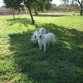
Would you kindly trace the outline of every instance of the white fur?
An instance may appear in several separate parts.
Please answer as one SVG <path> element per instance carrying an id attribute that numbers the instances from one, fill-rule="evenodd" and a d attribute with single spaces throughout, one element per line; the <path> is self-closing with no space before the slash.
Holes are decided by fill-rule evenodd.
<path id="1" fill-rule="evenodd" d="M 42 45 L 44 48 L 44 52 L 46 52 L 46 44 L 48 44 L 52 43 L 54 47 L 55 35 L 53 33 L 41 34 L 37 31 L 38 39 L 39 48 L 41 51 Z"/>
<path id="2" fill-rule="evenodd" d="M 31 40 L 33 43 L 37 43 L 38 42 L 37 31 L 37 29 L 33 34 Z M 42 27 L 38 29 L 38 32 L 41 34 L 46 34 L 46 29 Z"/>
<path id="3" fill-rule="evenodd" d="M 35 31 L 32 36 L 31 40 L 33 43 L 37 43 L 38 39 L 37 35 L 37 31 Z"/>
<path id="4" fill-rule="evenodd" d="M 42 27 L 38 29 L 38 32 L 41 34 L 46 34 L 46 29 Z"/>

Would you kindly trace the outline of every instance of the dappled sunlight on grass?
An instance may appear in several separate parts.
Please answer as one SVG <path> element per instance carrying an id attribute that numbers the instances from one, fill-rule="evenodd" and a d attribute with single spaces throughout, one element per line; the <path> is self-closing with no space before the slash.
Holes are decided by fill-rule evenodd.
<path id="1" fill-rule="evenodd" d="M 39 83 L 43 82 L 44 83 L 49 82 L 47 83 L 54 82 L 58 82 L 56 83 L 64 82 L 68 82 L 73 83 L 75 81 L 80 82 L 78 81 L 82 81 L 82 78 L 79 77 L 80 73 L 82 73 L 81 69 L 82 65 L 83 64 L 78 62 L 82 62 L 82 50 L 83 48 L 81 48 L 78 46 L 83 44 L 83 40 L 80 41 L 80 37 L 82 36 L 83 32 L 80 32 L 74 29 L 68 29 L 64 27 L 55 25 L 55 24 L 50 23 L 52 24 L 46 24 L 40 25 L 46 28 L 47 32 L 53 32 L 56 36 L 55 48 L 54 46 L 53 49 L 50 45 L 50 47 L 47 47 L 47 51 L 45 54 L 44 52 L 39 50 L 38 45 L 34 45 L 30 40 L 31 36 L 33 32 L 34 31 L 28 31 L 23 33 L 17 34 L 13 34 L 9 35 L 10 37 L 11 48 L 13 46 L 15 49 L 16 50 L 12 56 L 13 56 L 15 60 L 15 64 L 17 64 L 20 70 L 18 70 L 19 72 L 24 74 L 25 72 L 28 75 L 29 79 Z M 77 68 L 80 67 L 80 71 L 77 71 Z M 80 36 L 77 36 L 77 32 L 78 34 Z M 75 73 L 78 72 L 79 72 L 79 74 Z M 76 80 L 79 79 L 81 80 Z M 75 59 L 75 63 L 74 61 Z"/>
<path id="2" fill-rule="evenodd" d="M 0 26 L 0 34 L 1 32 L 0 39 L 0 78 L 0 82 L 9 83 L 7 82 L 14 83 L 82 83 L 83 79 L 82 80 L 83 74 L 83 35 L 83 31 L 79 29 L 83 26 L 81 21 L 78 26 L 78 24 L 77 24 L 79 21 L 80 20 L 76 21 L 74 19 L 79 18 L 82 22 L 82 19 L 78 16 L 73 16 L 73 18 L 71 16 L 67 16 L 63 15 L 65 16 L 46 16 L 42 17 L 38 16 L 39 17 L 34 16 L 35 19 L 37 24 L 44 27 L 45 28 L 47 32 L 52 32 L 54 33 L 56 37 L 55 46 L 53 47 L 50 45 L 47 49 L 46 53 L 43 52 L 43 48 L 40 52 L 38 44 L 33 44 L 31 41 L 31 37 L 33 33 L 35 30 L 35 26 L 33 25 L 31 25 L 31 21 L 29 19 L 25 18 L 19 18 L 15 19 L 9 18 L 11 19 L 6 19 L 4 24 L 3 25 L 2 23 L 3 27 Z M 77 28 L 74 27 L 77 26 Z M 45 19 L 43 18 L 45 17 Z M 73 24 L 75 25 L 72 25 Z"/>

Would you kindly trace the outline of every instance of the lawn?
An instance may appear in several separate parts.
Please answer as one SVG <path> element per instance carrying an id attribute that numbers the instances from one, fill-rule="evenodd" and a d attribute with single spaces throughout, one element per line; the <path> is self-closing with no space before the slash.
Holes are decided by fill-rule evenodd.
<path id="1" fill-rule="evenodd" d="M 47 50 L 45 54 L 42 49 L 40 52 L 38 45 L 39 44 L 34 44 L 30 41 L 31 37 L 31 36 L 35 30 L 35 26 L 31 24 L 31 21 L 29 15 L 16 15 L 16 19 L 13 19 L 12 16 L 0 16 L 0 83 L 83 83 L 83 16 L 75 15 L 42 15 L 42 14 L 38 16 L 34 16 L 34 18 L 36 22 L 37 25 L 45 27 L 47 32 L 53 32 L 55 35 L 56 36 L 55 47 L 50 46 L 46 48 L 48 49 Z"/>

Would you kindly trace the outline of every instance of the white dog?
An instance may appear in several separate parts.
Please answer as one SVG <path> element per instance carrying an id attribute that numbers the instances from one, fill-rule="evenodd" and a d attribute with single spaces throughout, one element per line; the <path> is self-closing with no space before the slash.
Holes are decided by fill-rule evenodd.
<path id="1" fill-rule="evenodd" d="M 48 46 L 51 42 L 52 43 L 54 47 L 55 35 L 52 33 L 43 34 L 41 33 L 37 30 L 37 34 L 39 47 L 40 51 L 43 45 L 44 49 L 44 52 L 46 52 L 46 45 L 48 42 Z"/>
<path id="2" fill-rule="evenodd" d="M 37 35 L 37 31 L 35 31 L 32 36 L 31 39 L 31 40 L 33 43 L 37 43 L 38 40 Z"/>
<path id="3" fill-rule="evenodd" d="M 33 33 L 31 40 L 33 43 L 37 43 L 38 41 L 37 30 Z M 41 34 L 46 34 L 46 29 L 42 27 L 38 29 L 38 32 Z"/>

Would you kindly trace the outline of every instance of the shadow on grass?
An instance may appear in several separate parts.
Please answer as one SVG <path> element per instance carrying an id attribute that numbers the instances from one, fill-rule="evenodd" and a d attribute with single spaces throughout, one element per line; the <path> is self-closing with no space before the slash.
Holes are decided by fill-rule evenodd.
<path id="1" fill-rule="evenodd" d="M 32 16 L 43 17 L 59 17 L 66 16 L 70 16 L 68 15 L 60 15 L 48 14 L 37 14 L 39 15 L 34 15 Z"/>
<path id="2" fill-rule="evenodd" d="M 27 77 L 22 78 L 24 79 L 23 83 L 27 83 L 28 82 L 27 78 L 33 82 L 31 83 L 82 83 L 83 81 L 82 76 L 83 78 L 83 46 L 82 48 L 83 42 L 83 32 L 78 31 L 74 29 L 68 29 L 64 27 L 55 25 L 56 24 L 45 24 L 41 26 L 44 26 L 46 28 L 47 32 L 52 32 L 56 35 L 56 39 L 57 39 L 55 43 L 55 47 L 47 47 L 47 52 L 45 53 L 44 54 L 43 50 L 39 51 L 38 44 L 32 44 L 32 42 L 30 40 L 31 36 L 33 32 L 34 31 L 28 31 L 21 34 L 13 34 L 9 35 L 10 37 L 10 45 L 11 43 L 10 51 L 13 47 L 13 50 L 14 48 L 12 56 L 15 60 L 15 64 L 18 66 L 16 68 L 18 72 L 26 75 Z M 21 78 L 20 80 L 22 80 Z"/>
<path id="3" fill-rule="evenodd" d="M 11 26 L 16 23 L 20 23 L 26 25 L 24 26 L 29 26 L 26 24 L 31 24 L 31 20 L 26 18 L 17 18 L 13 19 L 8 19 L 7 21 L 11 23 L 9 25 Z"/>

